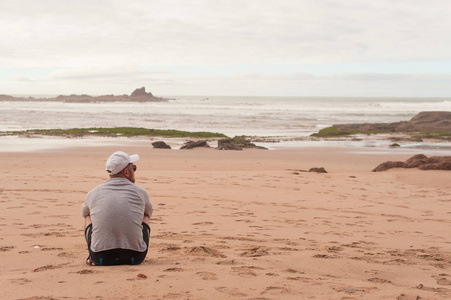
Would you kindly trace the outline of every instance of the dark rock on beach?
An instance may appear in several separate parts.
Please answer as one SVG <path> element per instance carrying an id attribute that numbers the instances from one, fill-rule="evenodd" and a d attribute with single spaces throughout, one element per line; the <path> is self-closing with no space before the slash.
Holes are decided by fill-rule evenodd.
<path id="1" fill-rule="evenodd" d="M 404 168 L 405 166 L 405 162 L 399 161 L 388 161 L 378 165 L 375 169 L 371 170 L 374 172 L 378 172 L 383 171 L 394 168 Z"/>
<path id="2" fill-rule="evenodd" d="M 301 170 L 303 169 L 298 170 L 294 170 L 293 174 L 294 174 L 298 175 L 300 171 L 301 172 L 310 172 L 323 173 L 328 173 L 325 169 L 324 167 L 314 167 L 310 168 L 308 171 L 306 170 Z"/>
<path id="3" fill-rule="evenodd" d="M 163 141 L 157 141 L 152 143 L 153 147 L 159 149 L 170 149 L 172 148 Z"/>
<path id="4" fill-rule="evenodd" d="M 418 154 L 408 159 L 403 167 L 408 168 L 414 168 L 418 167 L 423 164 L 427 163 L 427 156 L 426 156 L 422 154 Z"/>
<path id="5" fill-rule="evenodd" d="M 217 149 L 222 150 L 240 150 L 244 149 L 240 147 L 231 139 L 223 139 L 218 141 L 218 145 Z"/>
<path id="6" fill-rule="evenodd" d="M 199 147 L 210 147 L 207 142 L 206 140 L 200 140 L 198 141 L 189 141 L 184 144 L 180 149 L 191 149 Z"/>
<path id="7" fill-rule="evenodd" d="M 239 136 L 239 137 L 230 138 L 218 140 L 218 149 L 221 150 L 241 150 L 245 148 L 250 148 L 263 149 L 267 150 L 267 148 L 255 145 L 256 144 L 252 143 L 247 139 L 243 136 Z"/>
<path id="8" fill-rule="evenodd" d="M 313 167 L 315 168 L 310 168 L 308 172 L 324 173 L 329 173 L 324 169 L 326 168 L 321 167 L 317 168 L 319 167 Z"/>
<path id="9" fill-rule="evenodd" d="M 398 161 L 388 161 L 381 164 L 371 171 L 378 172 L 387 170 L 393 168 L 418 168 L 422 170 L 451 170 L 451 156 L 438 156 L 428 157 L 422 154 L 418 154 L 410 158 L 404 162 Z"/>

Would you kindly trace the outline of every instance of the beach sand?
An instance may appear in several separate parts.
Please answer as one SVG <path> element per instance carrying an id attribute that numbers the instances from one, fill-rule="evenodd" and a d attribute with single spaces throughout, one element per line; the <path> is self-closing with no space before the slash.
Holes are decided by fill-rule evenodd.
<path id="1" fill-rule="evenodd" d="M 370 171 L 379 164 L 388 160 L 405 160 L 414 154 L 381 152 L 345 148 L 303 148 L 268 151 L 263 150 L 219 151 L 214 149 L 170 150 L 152 149 L 148 142 L 130 147 L 82 147 L 27 153 L 0 153 L 2 171 L 0 175 L 0 266 L 2 299 L 419 299 L 451 299 L 451 171 L 423 171 L 416 169 L 399 169 L 376 173 Z M 135 266 L 93 267 L 85 265 L 87 254 L 80 208 L 88 191 L 108 179 L 104 167 L 106 159 L 116 149 L 139 154 L 141 159 L 137 164 L 136 183 L 148 191 L 155 208 L 151 223 L 151 244 L 145 263 Z M 300 172 L 312 167 L 325 167 L 327 174 Z"/>

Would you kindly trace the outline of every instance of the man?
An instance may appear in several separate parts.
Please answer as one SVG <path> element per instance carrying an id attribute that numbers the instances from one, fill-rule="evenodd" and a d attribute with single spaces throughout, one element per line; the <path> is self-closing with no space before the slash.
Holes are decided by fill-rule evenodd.
<path id="1" fill-rule="evenodd" d="M 118 151 L 110 156 L 106 163 L 106 170 L 110 176 L 109 180 L 90 191 L 86 196 L 82 209 L 82 215 L 85 219 L 85 236 L 88 246 L 89 256 L 86 262 L 91 265 L 141 264 L 144 260 L 148 250 L 150 231 L 148 223 L 153 211 L 153 207 L 149 199 L 148 193 L 142 188 L 134 184 L 136 167 L 135 163 L 140 157 L 136 154 L 129 156 L 126 152 Z"/>

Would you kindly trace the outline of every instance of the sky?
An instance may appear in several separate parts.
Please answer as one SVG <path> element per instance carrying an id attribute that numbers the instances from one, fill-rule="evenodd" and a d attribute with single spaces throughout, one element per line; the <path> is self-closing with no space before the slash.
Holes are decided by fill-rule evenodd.
<path id="1" fill-rule="evenodd" d="M 144 87 L 157 96 L 197 95 L 224 96 L 329 96 L 352 97 L 440 97 L 451 98 L 451 1 L 446 0 L 186 0 L 0 0 L 0 94 L 17 95 L 53 95 L 66 94 L 115 95 L 130 94 L 134 89 Z"/>

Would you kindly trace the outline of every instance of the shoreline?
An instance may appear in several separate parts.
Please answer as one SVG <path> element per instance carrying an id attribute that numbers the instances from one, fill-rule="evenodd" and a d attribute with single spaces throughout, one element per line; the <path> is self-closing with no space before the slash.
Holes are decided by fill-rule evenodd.
<path id="1" fill-rule="evenodd" d="M 74 147 L 78 148 L 83 147 L 133 145 L 146 145 L 152 148 L 151 143 L 155 141 L 164 141 L 173 148 L 171 150 L 179 150 L 182 145 L 187 141 L 194 140 L 207 140 L 210 147 L 217 148 L 217 138 L 188 138 L 160 137 L 81 137 L 39 136 L 26 137 L 14 135 L 9 136 L 0 136 L 0 141 L 3 145 L 0 149 L 0 153 L 5 152 L 38 152 L 58 150 L 62 150 Z M 451 149 L 451 143 L 435 140 L 421 143 L 405 142 L 407 143 L 398 142 L 401 146 L 396 148 L 389 147 L 393 142 L 383 137 L 376 137 L 372 136 L 365 138 L 359 137 L 359 138 L 323 140 L 311 139 L 300 139 L 286 138 L 285 140 L 278 137 L 268 137 L 269 142 L 264 142 L 265 138 L 256 137 L 257 141 L 253 142 L 258 146 L 262 146 L 267 148 L 271 151 L 275 151 L 287 149 L 308 148 L 347 148 L 351 150 L 360 149 L 365 152 L 406 153 L 416 153 L 423 152 L 428 154 L 447 155 Z"/>

